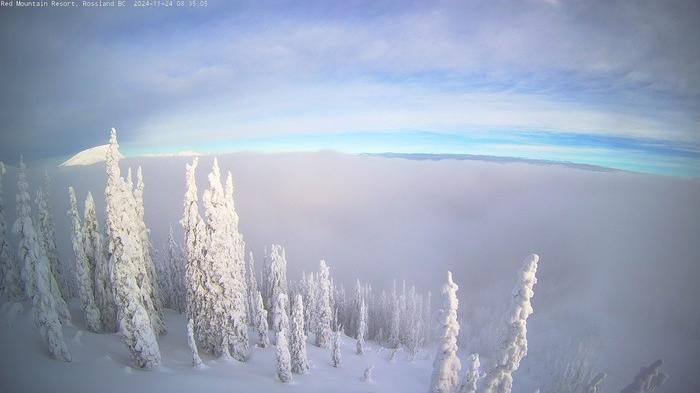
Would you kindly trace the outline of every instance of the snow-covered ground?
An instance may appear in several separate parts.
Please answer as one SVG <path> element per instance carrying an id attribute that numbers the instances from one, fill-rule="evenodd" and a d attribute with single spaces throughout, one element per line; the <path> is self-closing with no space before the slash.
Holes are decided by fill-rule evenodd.
<path id="1" fill-rule="evenodd" d="M 390 360 L 390 352 L 369 341 L 362 356 L 355 354 L 355 340 L 344 335 L 341 340 L 342 366 L 336 369 L 330 362 L 330 349 L 322 349 L 311 345 L 312 339 L 308 338 L 307 349 L 312 371 L 305 375 L 294 375 L 293 383 L 283 384 L 277 379 L 274 345 L 264 349 L 253 347 L 249 362 L 221 361 L 206 355 L 201 356 L 207 367 L 203 369 L 193 369 L 186 339 L 186 322 L 183 316 L 171 310 L 166 310 L 166 322 L 168 333 L 159 339 L 164 364 L 156 370 L 146 371 L 132 368 L 128 351 L 116 334 L 95 334 L 86 330 L 78 302 L 74 300 L 71 305 L 73 324 L 64 328 L 67 345 L 73 356 L 71 364 L 49 359 L 44 343 L 32 327 L 30 303 L 4 304 L 0 310 L 0 347 L 8 356 L 0 356 L 0 392 L 70 392 L 74 393 L 111 392 L 212 392 L 238 392 L 242 393 L 267 392 L 422 392 L 427 391 L 432 364 L 425 352 L 413 361 L 408 361 L 406 353 L 397 353 L 395 360 Z M 372 383 L 364 382 L 361 378 L 366 368 L 374 365 Z M 253 330 L 250 337 L 256 337 Z"/>

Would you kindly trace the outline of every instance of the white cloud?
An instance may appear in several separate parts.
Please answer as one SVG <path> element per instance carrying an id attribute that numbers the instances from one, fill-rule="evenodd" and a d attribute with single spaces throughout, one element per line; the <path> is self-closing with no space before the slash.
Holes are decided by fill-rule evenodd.
<path id="1" fill-rule="evenodd" d="M 613 135 L 650 138 L 662 137 L 671 140 L 684 141 L 693 140 L 695 124 L 682 113 L 675 112 L 649 115 L 633 112 L 625 112 L 571 102 L 556 101 L 540 94 L 496 93 L 465 93 L 370 82 L 292 86 L 280 87 L 271 92 L 237 94 L 186 106 L 145 122 L 132 143 L 139 145 L 157 144 L 162 135 L 168 135 L 171 142 L 188 143 L 205 139 L 217 140 L 243 138 L 280 136 L 292 134 L 316 134 L 362 132 L 423 131 L 469 133 L 499 129 L 511 131 L 534 130 Z"/>

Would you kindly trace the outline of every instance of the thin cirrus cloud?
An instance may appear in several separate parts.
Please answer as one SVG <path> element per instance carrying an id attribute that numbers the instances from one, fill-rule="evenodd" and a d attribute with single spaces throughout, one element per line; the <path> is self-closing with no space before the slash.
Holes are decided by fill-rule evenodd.
<path id="1" fill-rule="evenodd" d="M 653 2 L 530 1 L 446 2 L 429 4 L 397 2 L 292 4 L 236 4 L 212 1 L 203 9 L 81 11 L 76 12 L 12 10 L 2 15 L 2 94 L 0 110 L 4 126 L 0 156 L 12 162 L 18 149 L 31 159 L 64 156 L 104 142 L 108 127 L 117 126 L 125 150 L 148 154 L 168 150 L 206 150 L 210 146 L 272 151 L 281 148 L 325 148 L 351 152 L 398 151 L 414 145 L 416 152 L 480 154 L 571 161 L 647 172 L 696 176 L 699 171 L 700 49 L 694 44 L 700 7 L 692 1 Z M 477 141 L 485 135 L 493 139 L 488 145 L 475 143 L 448 144 L 453 135 Z M 443 135 L 441 143 L 421 145 L 421 133 Z M 585 150 L 596 137 L 595 154 Z"/>

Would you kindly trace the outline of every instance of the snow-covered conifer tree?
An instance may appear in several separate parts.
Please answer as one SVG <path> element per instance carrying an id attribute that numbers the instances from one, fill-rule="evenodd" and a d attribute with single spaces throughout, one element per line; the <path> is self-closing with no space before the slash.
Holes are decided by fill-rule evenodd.
<path id="1" fill-rule="evenodd" d="M 51 271 L 63 299 L 71 298 L 71 293 L 69 285 L 69 280 L 68 276 L 64 270 L 58 255 L 52 212 L 49 204 L 50 196 L 49 192 L 50 186 L 50 179 L 47 171 L 45 172 L 43 185 L 37 191 L 35 202 L 37 207 L 37 226 L 38 232 L 41 236 L 41 240 L 50 264 Z"/>
<path id="2" fill-rule="evenodd" d="M 22 275 L 25 280 L 25 289 L 32 301 L 32 309 L 34 324 L 47 344 L 51 356 L 59 360 L 71 361 L 71 356 L 65 343 L 62 330 L 62 318 L 59 312 L 60 305 L 56 301 L 60 299 L 60 293 L 51 272 L 48 259 L 32 222 L 29 191 L 29 187 L 26 177 L 26 168 L 21 158 L 18 175 L 17 212 L 17 219 L 13 226 L 13 231 L 19 236 L 19 250 L 18 255 L 23 263 Z"/>
<path id="3" fill-rule="evenodd" d="M 255 318 L 258 287 L 256 278 L 255 269 L 255 263 L 254 258 L 252 250 L 249 254 L 249 257 L 247 267 L 248 296 L 248 315 L 249 323 L 253 325 L 255 324 L 256 316 Z"/>
<path id="4" fill-rule="evenodd" d="M 356 354 L 360 355 L 364 354 L 364 339 L 365 333 L 367 329 L 367 309 L 363 298 L 360 301 L 359 318 L 357 326 L 357 333 Z"/>
<path id="5" fill-rule="evenodd" d="M 458 387 L 461 364 L 457 354 L 457 339 L 460 327 L 457 319 L 458 301 L 456 293 L 459 287 L 452 281 L 452 273 L 448 271 L 447 282 L 442 288 L 442 292 L 444 296 L 444 311 L 442 321 L 442 332 L 439 347 L 433 365 L 433 370 L 430 393 L 454 393 Z"/>
<path id="6" fill-rule="evenodd" d="M 374 331 L 375 325 L 374 314 L 375 310 L 374 306 L 375 296 L 369 283 L 366 283 L 364 289 L 364 297 L 366 308 L 366 330 L 364 335 L 366 340 L 373 338 Z"/>
<path id="7" fill-rule="evenodd" d="M 161 305 L 166 308 L 174 309 L 174 307 L 171 303 L 173 296 L 173 286 L 171 280 L 171 267 L 167 247 L 160 253 L 158 249 L 154 249 L 152 255 L 155 267 L 155 276 L 161 300 Z"/>
<path id="8" fill-rule="evenodd" d="M 520 361 L 527 355 L 527 347 L 526 326 L 527 320 L 533 311 L 531 303 L 531 299 L 534 294 L 533 288 L 537 281 L 536 273 L 539 257 L 535 254 L 531 254 L 525 260 L 522 268 L 518 275 L 518 281 L 514 289 L 509 318 L 506 322 L 507 327 L 506 336 L 503 340 L 500 354 L 496 359 L 496 364 L 485 377 L 484 388 L 484 393 L 510 393 L 512 388 L 512 373 L 519 368 Z"/>
<path id="9" fill-rule="evenodd" d="M 331 336 L 331 326 L 332 312 L 330 304 L 330 284 L 329 269 L 324 260 L 321 260 L 320 263 L 318 292 L 316 318 L 316 322 L 315 341 L 316 345 L 323 348 L 327 348 L 330 342 Z"/>
<path id="10" fill-rule="evenodd" d="M 72 245 L 75 257 L 75 263 L 76 281 L 78 288 L 78 294 L 80 299 L 83 312 L 88 330 L 94 332 L 102 332 L 102 322 L 99 309 L 96 304 L 94 292 L 93 279 L 93 267 L 88 260 L 85 250 L 85 245 L 83 241 L 83 230 L 80 217 L 77 206 L 76 196 L 73 187 L 69 187 L 70 208 L 68 214 L 71 219 L 72 225 L 72 231 L 71 235 Z"/>
<path id="11" fill-rule="evenodd" d="M 84 209 L 83 232 L 82 235 L 85 255 L 93 271 L 94 283 L 94 295 L 95 301 L 100 313 L 102 329 L 105 332 L 112 333 L 116 331 L 116 307 L 112 290 L 110 276 L 109 258 L 105 255 L 105 251 L 103 239 L 100 230 L 97 217 L 94 199 L 89 191 L 85 200 Z"/>
<path id="12" fill-rule="evenodd" d="M 209 176 L 210 187 L 204 194 L 205 220 L 200 217 L 195 173 L 198 162 L 196 157 L 191 164 L 186 165 L 186 190 L 182 223 L 185 235 L 186 266 L 185 270 L 186 296 L 186 314 L 194 323 L 195 336 L 200 345 L 207 351 L 223 356 L 229 352 L 229 342 L 233 347 L 234 356 L 239 360 L 245 360 L 248 355 L 248 345 L 247 330 L 244 323 L 240 323 L 241 318 L 245 322 L 246 308 L 246 298 L 244 277 L 238 273 L 243 271 L 243 245 L 237 228 L 238 218 L 233 207 L 232 201 L 227 200 L 229 183 L 225 192 L 221 183 L 218 162 L 215 160 L 212 172 Z"/>
<path id="13" fill-rule="evenodd" d="M 411 287 L 409 291 L 405 296 L 403 311 L 404 315 L 403 320 L 404 329 L 403 338 L 403 342 L 409 353 L 411 359 L 414 359 L 418 349 L 419 343 L 419 336 L 421 327 L 419 325 L 416 314 L 416 300 L 415 287 Z"/>
<path id="14" fill-rule="evenodd" d="M 406 304 L 406 322 L 408 326 L 405 335 L 406 345 L 411 359 L 413 360 L 417 354 L 420 347 L 424 341 L 424 328 L 422 302 L 422 296 L 416 294 L 415 288 L 413 285 L 408 294 Z"/>
<path id="15" fill-rule="evenodd" d="M 270 292 L 268 286 L 268 282 L 270 275 L 271 266 L 271 261 L 270 254 L 268 250 L 267 246 L 264 246 L 263 257 L 263 261 L 261 270 L 260 275 L 260 289 L 263 299 L 266 310 L 271 313 L 272 304 L 270 304 Z"/>
<path id="16" fill-rule="evenodd" d="M 329 305 L 331 310 L 336 310 L 331 313 L 331 322 L 332 326 L 336 326 L 338 324 L 337 317 L 337 310 L 335 298 L 335 285 L 333 277 L 329 274 Z"/>
<path id="17" fill-rule="evenodd" d="M 37 272 L 36 259 L 42 256 L 48 260 L 45 251 L 42 234 L 39 228 L 33 225 L 31 218 L 31 210 L 29 192 L 29 187 L 26 176 L 26 167 L 21 156 L 18 177 L 18 186 L 17 203 L 18 217 L 13 227 L 13 231 L 19 235 L 20 239 L 18 256 L 20 260 L 24 262 L 21 271 L 21 275 L 25 283 L 25 293 L 31 300 L 33 293 L 34 285 L 36 285 L 36 278 L 32 276 Z M 62 296 L 57 282 L 51 271 L 50 262 L 47 262 L 48 273 L 48 289 L 51 293 L 56 311 L 62 323 L 70 322 L 71 318 L 67 305 Z M 29 217 L 29 224 L 31 224 L 31 234 L 20 232 L 25 228 L 23 218 L 25 215 Z M 39 257 L 33 257 L 27 254 L 27 249 L 31 247 L 35 248 L 34 253 Z"/>
<path id="18" fill-rule="evenodd" d="M 289 332 L 289 319 L 287 311 L 288 299 L 286 294 L 280 293 L 275 304 L 273 308 L 272 327 L 273 331 L 276 332 L 284 328 Z"/>
<path id="19" fill-rule="evenodd" d="M 661 367 L 664 362 L 660 359 L 646 367 L 642 367 L 632 383 L 623 389 L 620 393 L 651 393 L 663 384 L 668 375 L 662 371 Z"/>
<path id="20" fill-rule="evenodd" d="M 185 264 L 182 249 L 175 239 L 172 228 L 170 225 L 168 239 L 168 248 L 167 253 L 169 280 L 168 280 L 171 286 L 170 293 L 171 298 L 169 302 L 172 308 L 181 313 L 185 313 L 186 303 L 185 272 Z"/>
<path id="21" fill-rule="evenodd" d="M 306 337 L 304 331 L 304 314 L 303 299 L 301 294 L 297 294 L 292 309 L 291 332 L 290 342 L 291 358 L 292 364 L 291 368 L 293 373 L 304 374 L 309 371 L 309 366 L 306 349 Z"/>
<path id="22" fill-rule="evenodd" d="M 203 317 L 207 319 L 203 324 L 208 327 L 203 334 L 205 348 L 220 355 L 230 350 L 234 358 L 240 361 L 248 360 L 249 352 L 248 332 L 246 321 L 247 305 L 247 291 L 245 283 L 244 245 L 238 229 L 238 217 L 233 206 L 232 183 L 230 173 L 227 180 L 225 190 L 222 185 L 218 162 L 215 158 L 212 172 L 208 175 L 210 188 L 203 193 L 203 203 L 205 210 L 205 224 L 207 243 L 202 265 L 209 283 L 205 285 L 208 289 L 203 305 L 205 309 Z"/>
<path id="23" fill-rule="evenodd" d="M 469 358 L 469 366 L 460 386 L 459 393 L 476 393 L 477 388 L 477 384 L 480 374 L 480 364 L 479 355 L 476 353 L 472 353 Z"/>
<path id="24" fill-rule="evenodd" d="M 331 363 L 335 368 L 340 367 L 342 362 L 342 358 L 340 348 L 340 337 L 342 333 L 342 328 L 338 327 L 333 334 L 332 338 L 331 359 Z"/>
<path id="25" fill-rule="evenodd" d="M 18 260 L 21 265 L 20 270 L 23 290 L 26 298 L 32 299 L 34 287 L 34 280 L 33 275 L 35 270 L 34 265 L 36 262 L 36 258 L 30 258 L 35 254 L 29 254 L 30 251 L 37 247 L 34 240 L 38 241 L 37 234 L 32 225 L 32 231 L 28 235 L 35 237 L 32 239 L 25 239 L 20 235 L 19 238 L 19 245 Z M 18 226 L 23 224 L 25 217 L 27 217 L 27 221 L 31 223 L 31 209 L 29 193 L 29 186 L 27 182 L 24 163 L 22 157 L 20 157 L 20 165 L 18 173 L 18 193 L 16 198 L 17 218 L 12 229 L 15 234 L 20 234 Z M 22 244 L 23 239 L 27 244 Z M 32 251 L 36 254 L 38 251 Z"/>
<path id="26" fill-rule="evenodd" d="M 48 264 L 48 259 L 44 256 L 40 256 L 35 266 L 35 272 L 33 276 L 35 281 L 34 288 L 32 313 L 35 327 L 39 330 L 40 334 L 49 347 L 49 352 L 52 357 L 59 360 L 70 362 L 72 359 L 71 355 L 65 343 L 60 320 L 56 310 L 56 306 L 50 288 L 51 273 Z"/>
<path id="27" fill-rule="evenodd" d="M 245 348 L 240 348 L 236 351 L 246 353 L 246 358 L 249 351 L 247 334 L 248 290 L 248 285 L 246 277 L 245 248 L 245 243 L 239 229 L 239 218 L 235 208 L 233 192 L 233 186 L 232 173 L 228 171 L 225 184 L 225 200 L 231 228 L 231 236 L 234 247 L 233 267 L 236 279 L 235 282 L 236 286 L 234 302 L 238 311 L 234 314 L 234 325 L 237 330 L 236 339 L 233 344 L 235 346 L 242 346 L 243 336 L 245 334 Z"/>
<path id="28" fill-rule="evenodd" d="M 40 251 L 49 261 L 49 274 L 48 278 L 49 282 L 49 290 L 51 291 L 58 315 L 63 323 L 68 322 L 72 319 L 56 278 L 51 267 L 51 263 L 46 252 L 45 243 L 44 241 L 45 237 L 42 231 L 41 223 L 38 225 L 33 226 Z M 48 214 L 46 204 L 42 197 L 40 197 L 44 212 L 38 215 L 37 221 L 46 220 L 44 216 Z M 22 160 L 20 163 L 20 174 L 23 175 L 26 183 L 26 169 Z M 49 227 L 53 231 L 53 224 Z M 27 206 L 29 206 L 29 199 L 27 202 Z M 27 185 L 27 191 L 28 189 L 28 182 Z M 32 272 L 28 275 L 31 276 Z"/>
<path id="29" fill-rule="evenodd" d="M 265 310 L 262 298 L 260 291 L 256 291 L 255 316 L 255 326 L 258 333 L 258 346 L 261 348 L 266 348 L 269 344 L 268 334 L 267 311 Z"/>
<path id="30" fill-rule="evenodd" d="M 359 279 L 356 279 L 355 287 L 353 293 L 351 302 L 350 307 L 349 315 L 347 319 L 347 326 L 353 337 L 357 338 L 358 334 L 358 326 L 360 315 L 360 304 L 363 298 L 362 287 Z"/>
<path id="31" fill-rule="evenodd" d="M 391 311 L 389 307 L 389 297 L 386 292 L 386 290 L 382 290 L 379 303 L 379 309 L 378 313 L 380 317 L 379 325 L 377 329 L 377 338 L 376 338 L 379 343 L 385 343 L 387 340 L 387 333 L 389 330 L 389 322 L 391 314 Z"/>
<path id="32" fill-rule="evenodd" d="M 291 361 L 288 342 L 287 339 L 287 330 L 283 327 L 280 331 L 276 332 L 276 350 L 277 372 L 280 381 L 286 383 L 292 381 L 291 365 Z"/>
<path id="33" fill-rule="evenodd" d="M 117 312 L 119 330 L 128 348 L 136 366 L 143 368 L 152 368 L 160 365 L 161 357 L 152 322 L 146 306 L 142 302 L 150 301 L 150 295 L 140 286 L 146 273 L 143 264 L 143 255 L 139 229 L 135 222 L 134 212 L 135 204 L 131 191 L 120 174 L 118 163 L 119 157 L 116 130 L 112 129 L 106 159 L 107 184 L 105 189 L 107 226 L 111 270 L 110 275 Z"/>
<path id="34" fill-rule="evenodd" d="M 157 276 L 157 281 L 159 288 L 163 307 L 170 308 L 181 313 L 184 312 L 185 305 L 184 270 L 184 264 L 182 260 L 182 250 L 175 240 L 172 231 L 172 225 L 170 227 L 167 244 L 163 248 L 162 252 L 158 254 L 158 250 L 154 250 L 154 257 Z M 158 257 L 161 253 L 163 257 Z"/>
<path id="35" fill-rule="evenodd" d="M 406 345 L 408 340 L 407 339 L 407 334 L 409 329 L 410 317 L 407 311 L 407 302 L 406 281 L 402 279 L 402 289 L 401 294 L 399 297 L 399 313 L 400 317 L 399 324 L 399 339 L 400 343 Z"/>
<path id="36" fill-rule="evenodd" d="M 426 301 L 424 305 L 424 317 L 423 315 L 425 338 L 424 337 L 425 343 L 430 343 L 432 340 L 432 304 L 431 306 L 432 299 L 432 295 L 430 291 L 428 291 Z"/>
<path id="37" fill-rule="evenodd" d="M 124 211 L 129 217 L 129 221 L 124 223 L 129 226 L 128 233 L 134 238 L 132 259 L 135 272 L 136 284 L 141 294 L 141 303 L 149 316 L 149 320 L 155 334 L 157 335 L 165 333 L 164 325 L 157 301 L 158 299 L 154 293 L 154 289 L 157 291 L 156 285 L 153 279 L 153 274 L 149 272 L 152 266 L 152 261 L 150 258 L 150 243 L 147 242 L 147 233 L 143 219 L 143 202 L 142 204 L 143 182 L 135 190 L 132 178 L 132 172 L 129 166 L 127 174 L 126 180 L 122 180 L 120 184 L 124 197 L 122 202 L 129 207 Z"/>
<path id="38" fill-rule="evenodd" d="M 316 331 L 316 318 L 315 311 L 316 313 L 317 287 L 315 276 L 312 271 L 307 277 L 305 281 L 304 299 L 306 307 L 305 308 L 305 331 L 308 335 Z"/>
<path id="39" fill-rule="evenodd" d="M 336 319 L 334 323 L 345 326 L 346 321 L 349 319 L 348 311 L 348 307 L 346 307 L 345 292 L 344 286 L 342 283 L 339 285 L 334 287 L 334 294 L 333 298 L 335 302 L 333 305 L 333 309 L 336 310 Z"/>
<path id="40" fill-rule="evenodd" d="M 127 168 L 127 172 L 126 181 L 125 179 L 127 189 L 133 194 L 134 188 L 132 177 L 132 171 L 131 167 L 129 167 Z"/>
<path id="41" fill-rule="evenodd" d="M 141 265 L 146 274 L 146 279 L 143 280 L 142 287 L 150 298 L 147 309 L 156 334 L 161 334 L 165 333 L 165 325 L 163 320 L 162 303 L 162 299 L 156 279 L 155 265 L 151 256 L 151 246 L 149 238 L 149 230 L 145 224 L 144 215 L 144 202 L 143 198 L 144 190 L 144 185 L 141 166 L 137 168 L 136 177 L 137 181 L 133 193 L 135 205 L 136 223 L 138 229 L 142 255 L 142 261 Z"/>
<path id="42" fill-rule="evenodd" d="M 390 348 L 398 348 L 400 344 L 400 325 L 401 321 L 400 312 L 400 299 L 394 295 L 390 310 L 389 331 L 389 335 L 388 344 Z"/>
<path id="43" fill-rule="evenodd" d="M 186 190 L 184 202 L 184 212 L 181 222 L 184 232 L 186 261 L 185 268 L 186 308 L 186 316 L 193 321 L 195 337 L 200 344 L 208 351 L 212 351 L 215 344 L 211 340 L 209 332 L 209 319 L 206 313 L 210 303 L 208 291 L 207 274 L 204 263 L 204 250 L 208 241 L 204 223 L 199 213 L 196 179 L 196 169 L 199 161 L 196 156 L 191 164 L 186 164 Z"/>
<path id="44" fill-rule="evenodd" d="M 2 192 L 2 183 L 3 177 L 6 172 L 4 164 L 0 160 L 0 299 L 7 300 L 20 300 L 22 297 L 22 283 L 20 275 L 20 270 L 16 260 L 11 253 L 9 239 L 7 233 L 6 220 L 3 203 Z"/>
<path id="45" fill-rule="evenodd" d="M 187 330 L 188 346 L 192 354 L 192 361 L 193 367 L 198 368 L 203 368 L 204 365 L 199 355 L 196 343 L 194 336 L 193 326 L 194 326 L 192 319 L 189 319 L 187 325 Z"/>
<path id="46" fill-rule="evenodd" d="M 268 301 L 268 309 L 272 311 L 271 318 L 276 315 L 274 309 L 277 303 L 280 294 L 288 295 L 288 288 L 286 274 L 286 261 L 284 248 L 282 246 L 273 244 L 268 258 L 269 262 L 269 266 L 266 286 L 269 298 Z M 274 325 L 273 321 L 270 321 L 274 330 Z"/>

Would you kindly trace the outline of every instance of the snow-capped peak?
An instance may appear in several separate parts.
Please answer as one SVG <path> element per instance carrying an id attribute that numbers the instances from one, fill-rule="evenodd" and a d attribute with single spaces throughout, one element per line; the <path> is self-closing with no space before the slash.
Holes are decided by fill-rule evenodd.
<path id="1" fill-rule="evenodd" d="M 96 163 L 105 161 L 106 157 L 107 150 L 110 145 L 102 145 L 94 147 L 82 151 L 76 154 L 58 166 L 84 166 L 91 165 Z M 120 158 L 124 158 L 123 157 L 120 153 Z"/>

